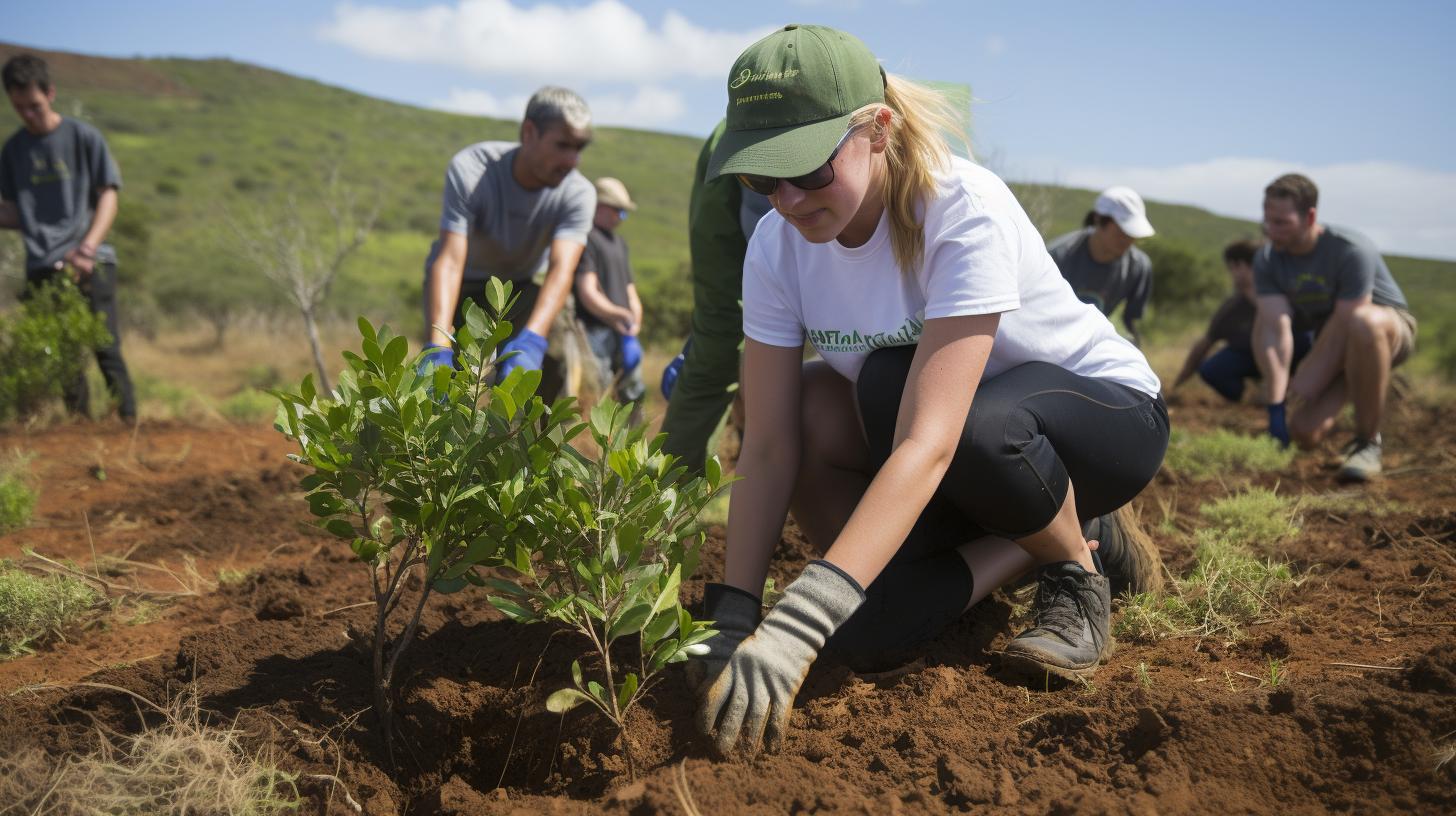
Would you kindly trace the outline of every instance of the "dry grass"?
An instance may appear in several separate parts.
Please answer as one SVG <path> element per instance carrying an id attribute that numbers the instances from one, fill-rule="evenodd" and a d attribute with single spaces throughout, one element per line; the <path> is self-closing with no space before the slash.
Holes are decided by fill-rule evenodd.
<path id="1" fill-rule="evenodd" d="M 33 646 L 51 640 L 63 638 L 66 632 L 91 617 L 96 610 L 104 605 L 104 598 L 84 581 L 69 576 L 54 574 L 37 575 L 6 562 L 0 562 L 0 659 L 30 653 Z"/>
<path id="2" fill-rule="evenodd" d="M 1231 641 L 1239 639 L 1247 625 L 1277 616 L 1278 603 L 1284 593 L 1298 582 L 1287 564 L 1255 557 L 1244 547 L 1224 540 L 1214 531 L 1200 531 L 1195 568 L 1188 576 L 1174 580 L 1168 592 L 1139 594 L 1129 600 L 1115 628 L 1116 636 L 1130 639 L 1153 640 L 1170 637 L 1221 637 Z"/>
<path id="3" fill-rule="evenodd" d="M 297 811 L 300 803 L 294 775 L 279 770 L 268 755 L 248 751 L 240 741 L 244 734 L 233 725 L 212 725 L 199 707 L 195 693 L 183 693 L 164 707 L 126 691 L 163 716 L 162 723 L 134 735 L 117 734 L 97 725 L 97 745 L 91 753 L 55 759 L 36 749 L 0 760 L 0 801 L 10 802 L 15 812 L 39 816 L 55 814 L 136 814 L 262 816 Z"/>

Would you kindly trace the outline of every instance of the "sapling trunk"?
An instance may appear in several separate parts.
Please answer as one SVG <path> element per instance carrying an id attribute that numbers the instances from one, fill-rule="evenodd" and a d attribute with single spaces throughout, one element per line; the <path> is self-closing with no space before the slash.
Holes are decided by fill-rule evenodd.
<path id="1" fill-rule="evenodd" d="M 313 359 L 321 389 L 325 393 L 332 391 L 322 352 L 318 329 L 313 310 L 308 307 L 301 310 L 310 344 Z"/>

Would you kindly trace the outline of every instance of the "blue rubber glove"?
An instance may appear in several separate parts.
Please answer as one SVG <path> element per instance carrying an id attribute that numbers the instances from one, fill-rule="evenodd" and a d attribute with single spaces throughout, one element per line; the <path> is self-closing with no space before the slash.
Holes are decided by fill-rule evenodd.
<path id="1" fill-rule="evenodd" d="M 625 371 L 632 371 L 642 363 L 643 351 L 637 336 L 626 335 L 621 337 L 620 346 L 623 367 Z"/>
<path id="2" fill-rule="evenodd" d="M 1282 402 L 1277 404 L 1271 404 L 1267 406 L 1269 421 L 1268 431 L 1270 435 L 1281 443 L 1281 447 L 1288 447 L 1291 441 L 1286 418 L 1286 404 Z"/>
<path id="3" fill-rule="evenodd" d="M 416 373 L 422 376 L 430 374 L 437 367 L 442 367 L 454 368 L 454 350 L 450 347 L 430 343 L 425 346 L 424 353 L 417 365 Z"/>
<path id="4" fill-rule="evenodd" d="M 662 374 L 660 388 L 665 399 L 670 400 L 672 392 L 685 364 L 685 357 L 692 345 L 692 341 L 690 337 L 681 351 L 665 368 Z"/>
<path id="5" fill-rule="evenodd" d="M 498 381 L 504 381 L 511 371 L 517 368 L 528 370 L 538 370 L 542 368 L 545 353 L 548 347 L 548 342 L 545 338 L 529 329 L 523 328 L 517 335 L 501 347 L 500 354 L 504 359 L 499 363 L 498 374 Z"/>

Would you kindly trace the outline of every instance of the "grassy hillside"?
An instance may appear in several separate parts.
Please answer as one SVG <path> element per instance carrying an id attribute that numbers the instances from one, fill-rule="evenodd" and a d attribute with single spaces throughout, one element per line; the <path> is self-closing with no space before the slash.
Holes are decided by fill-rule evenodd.
<path id="1" fill-rule="evenodd" d="M 463 146 L 482 139 L 515 139 L 517 123 L 450 114 L 383 101 L 285 74 L 227 60 L 110 59 L 40 51 L 50 61 L 58 88 L 58 109 L 95 123 L 107 136 L 123 168 L 126 185 L 117 236 L 134 319 L 161 328 L 200 308 L 266 307 L 278 298 L 239 255 L 231 224 L 297 190 L 304 205 L 331 163 L 338 162 L 346 179 L 381 199 L 381 218 L 365 249 L 349 264 L 331 302 L 337 314 L 365 313 L 416 329 L 422 261 L 436 230 L 443 170 L 450 157 Z M 588 177 L 609 174 L 624 179 L 641 208 L 622 228 L 632 246 L 638 275 L 663 341 L 679 329 L 691 302 L 687 276 L 686 207 L 699 140 L 694 138 L 603 127 L 582 160 Z M 1184 322 L 1202 310 L 1185 305 L 1224 290 L 1217 254 L 1228 239 L 1258 234 L 1256 225 L 1190 207 L 1149 202 L 1149 216 L 1161 231 L 1148 248 L 1159 265 L 1158 298 L 1165 314 Z M 1391 257 L 1392 266 L 1424 324 L 1433 328 L 1455 312 L 1456 263 Z M 1048 238 L 1077 226 L 1095 196 L 1093 191 L 1034 185 L 1017 189 Z M 21 49 L 0 43 L 0 60 Z"/>

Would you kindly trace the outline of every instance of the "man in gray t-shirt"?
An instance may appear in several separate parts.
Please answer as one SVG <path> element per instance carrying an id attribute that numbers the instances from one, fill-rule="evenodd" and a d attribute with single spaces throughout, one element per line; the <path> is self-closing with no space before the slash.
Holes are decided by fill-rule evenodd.
<path id="1" fill-rule="evenodd" d="M 112 338 L 111 344 L 95 352 L 107 386 L 118 401 L 122 420 L 135 420 L 136 408 L 133 387 L 121 353 L 115 294 L 117 256 L 105 239 L 117 213 L 121 173 L 102 135 L 89 124 L 62 116 L 53 109 L 55 94 L 44 60 L 26 53 L 8 60 L 3 69 L 3 85 L 23 125 L 0 147 L 0 228 L 20 230 L 25 248 L 27 288 L 47 283 L 68 269 L 95 313 L 102 315 Z M 90 409 L 84 374 L 78 382 L 64 384 L 67 408 L 82 415 Z"/>
<path id="2" fill-rule="evenodd" d="M 521 143 L 481 142 L 458 152 L 447 169 L 439 236 L 432 247 L 425 268 L 425 310 L 429 364 L 454 364 L 448 328 L 462 326 L 465 297 L 484 303 L 485 284 L 492 276 L 510 282 L 520 297 L 508 316 L 515 333 L 500 349 L 501 355 L 516 353 L 501 363 L 501 378 L 517 367 L 543 370 L 542 395 L 552 399 L 562 383 L 558 365 L 546 356 L 548 332 L 570 291 L 575 270 L 590 231 L 595 210 L 595 190 L 575 168 L 591 137 L 590 113 L 583 99 L 567 89 L 546 87 L 531 97 L 521 128 Z M 534 279 L 544 273 L 544 280 L 538 285 Z"/>
<path id="3" fill-rule="evenodd" d="M 1112 187 L 1100 194 L 1084 221 L 1084 228 L 1061 236 L 1047 243 L 1048 252 L 1079 299 L 1096 307 L 1106 315 L 1110 315 L 1123 303 L 1123 323 L 1135 344 L 1141 345 L 1136 322 L 1142 317 L 1152 292 L 1152 265 L 1149 257 L 1134 245 L 1135 240 L 1153 235 L 1153 228 L 1146 218 L 1144 204 L 1135 191 L 1125 187 Z"/>
<path id="4" fill-rule="evenodd" d="M 1266 383 L 1271 434 L 1286 444 L 1293 440 L 1303 447 L 1313 447 L 1330 434 L 1345 402 L 1354 402 L 1356 437 L 1347 447 L 1341 480 L 1364 481 L 1380 473 L 1381 441 L 1379 432 L 1391 370 L 1412 352 L 1417 328 L 1403 295 L 1379 253 L 1367 239 L 1354 231 L 1320 224 L 1315 216 L 1319 192 L 1312 181 L 1302 175 L 1291 174 L 1278 178 L 1265 189 L 1263 229 L 1271 241 L 1253 259 L 1257 314 L 1254 336 L 1255 353 Z M 1301 328 L 1316 331 L 1314 346 L 1291 379 L 1292 332 Z M 1286 396 L 1293 404 L 1286 416 Z"/>

